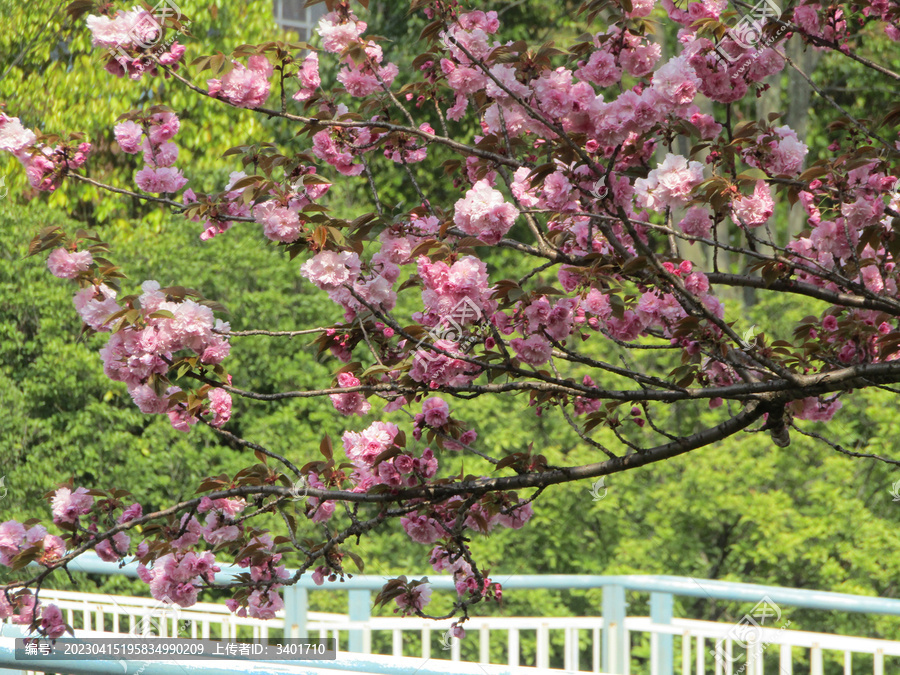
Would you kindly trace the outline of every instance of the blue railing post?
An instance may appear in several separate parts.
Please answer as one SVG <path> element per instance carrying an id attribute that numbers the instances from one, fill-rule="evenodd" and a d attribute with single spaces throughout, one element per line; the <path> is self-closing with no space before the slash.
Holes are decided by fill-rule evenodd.
<path id="1" fill-rule="evenodd" d="M 370 591 L 366 590 L 348 590 L 349 618 L 350 622 L 361 621 L 359 622 L 368 621 L 371 615 L 371 604 Z M 364 651 L 364 635 L 362 630 L 354 629 L 349 632 L 349 644 L 348 651 L 352 652 L 361 653 Z"/>
<path id="2" fill-rule="evenodd" d="M 657 640 L 656 663 L 651 662 L 651 675 L 673 675 L 674 671 L 673 652 L 673 634 L 653 634 L 652 639 Z M 650 597 L 650 613 L 651 621 L 656 624 L 671 624 L 673 613 L 673 597 L 671 593 L 651 592 Z"/>
<path id="3" fill-rule="evenodd" d="M 308 590 L 298 584 L 284 588 L 285 621 L 284 632 L 285 637 L 292 638 L 308 638 L 307 623 L 308 601 Z"/>
<path id="4" fill-rule="evenodd" d="M 625 586 L 611 584 L 603 586 L 602 606 L 603 612 L 602 647 L 602 670 L 606 673 L 617 675 L 622 675 L 626 672 L 625 665 L 628 651 L 625 642 L 625 634 L 624 625 L 626 614 Z"/>

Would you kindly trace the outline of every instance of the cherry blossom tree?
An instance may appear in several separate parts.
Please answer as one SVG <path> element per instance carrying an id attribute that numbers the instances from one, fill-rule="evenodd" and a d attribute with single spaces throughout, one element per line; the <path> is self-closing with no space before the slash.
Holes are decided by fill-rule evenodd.
<path id="1" fill-rule="evenodd" d="M 17 569 L 37 562 L 33 576 L 0 592 L 0 615 L 56 638 L 67 629 L 58 608 L 39 604 L 40 585 L 56 570 L 89 549 L 108 562 L 135 556 L 154 597 L 189 607 L 225 560 L 247 569 L 228 606 L 240 615 L 271 619 L 283 605 L 278 590 L 309 572 L 318 584 L 364 567 L 352 543 L 379 527 L 402 527 L 437 572 L 453 573 L 457 638 L 473 604 L 501 599 L 501 590 L 471 553 L 471 537 L 527 525 L 543 491 L 555 484 L 600 477 L 658 462 L 742 433 L 758 433 L 761 445 L 789 446 L 791 431 L 812 435 L 842 453 L 856 454 L 803 423 L 831 420 L 854 390 L 900 383 L 900 275 L 899 107 L 861 120 L 842 109 L 826 154 L 810 158 L 806 143 L 772 111 L 765 119 L 736 119 L 740 101 L 765 89 L 765 79 L 797 66 L 783 51 L 788 39 L 851 59 L 896 82 L 900 75 L 858 54 L 860 37 L 877 29 L 900 41 L 897 3 L 758 5 L 707 0 L 677 5 L 671 0 L 592 0 L 580 8 L 586 34 L 565 48 L 506 41 L 497 12 L 465 9 L 455 0 L 412 0 L 411 9 L 428 17 L 416 58 L 404 74 L 347 0 L 328 0 L 315 44 L 275 42 L 237 46 L 231 56 L 191 54 L 179 40 L 186 17 L 75 0 L 69 13 L 84 20 L 110 77 L 165 78 L 216 105 L 231 106 L 290 126 L 304 147 L 287 151 L 256 137 L 225 153 L 231 180 L 206 194 L 179 158 L 178 136 L 186 132 L 177 112 L 162 105 L 122 112 L 111 132 L 119 148 L 144 162 L 130 186 L 104 185 L 87 174 L 92 145 L 80 135 L 45 136 L 0 113 L 0 148 L 16 156 L 36 190 L 53 191 L 65 180 L 81 181 L 179 213 L 204 242 L 237 227 L 254 227 L 297 263 L 300 275 L 334 302 L 336 314 L 321 326 L 299 326 L 295 331 L 232 330 L 217 302 L 188 288 L 126 278 L 127 266 L 95 232 L 49 228 L 34 237 L 31 254 L 47 254 L 49 272 L 74 284 L 74 305 L 87 330 L 110 335 L 99 354 L 109 379 L 124 382 L 141 413 L 167 415 L 177 430 L 207 425 L 254 456 L 239 474 L 212 476 L 196 487 L 201 495 L 148 514 L 123 486 L 63 484 L 49 496 L 55 535 L 38 521 L 0 523 L 0 564 Z M 495 458 L 479 443 L 478 430 L 454 415 L 454 400 L 525 395 L 536 414 L 560 415 L 597 454 L 591 465 L 553 466 L 534 448 Z M 234 396 L 266 402 L 328 396 L 339 416 L 405 415 L 403 424 L 380 420 L 321 443 L 318 457 L 280 455 L 228 429 Z M 241 388 L 242 373 L 227 369 L 231 342 L 247 335 L 310 336 L 319 353 L 334 362 L 334 379 L 317 389 L 260 393 Z M 786 336 L 748 329 L 721 299 L 739 288 L 799 296 L 815 309 Z M 430 617 L 427 580 L 390 580 L 377 599 L 404 613 Z M 369 193 L 372 207 L 351 220 L 335 217 L 327 199 L 335 181 L 359 181 Z M 716 409 L 720 422 L 685 434 L 660 422 L 660 411 L 673 402 Z M 412 209 L 391 208 L 379 194 L 377 172 L 397 171 L 418 198 Z M 528 262 L 532 269 L 520 278 L 502 278 L 486 260 L 496 250 Z M 424 162 L 459 194 L 439 204 L 413 167 Z M 775 215 L 779 205 L 804 211 L 807 227 L 787 241 Z M 677 53 L 665 60 L 652 25 L 657 18 L 677 29 Z M 285 529 L 272 533 L 253 523 L 264 515 L 278 515 Z M 474 474 L 453 471 L 459 456 L 478 468 Z M 598 429 L 610 429 L 619 443 L 611 447 L 598 439 Z M 606 358 L 612 346 L 629 354 L 620 364 Z M 302 519 L 313 523 L 315 536 L 298 537 Z"/>

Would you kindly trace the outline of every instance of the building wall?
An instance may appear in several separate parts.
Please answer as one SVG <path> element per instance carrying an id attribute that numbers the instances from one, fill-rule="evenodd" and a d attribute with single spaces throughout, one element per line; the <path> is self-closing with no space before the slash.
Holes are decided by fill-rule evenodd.
<path id="1" fill-rule="evenodd" d="M 324 2 L 304 9 L 305 0 L 273 0 L 273 11 L 276 22 L 285 29 L 297 32 L 301 41 L 309 41 L 314 35 L 313 31 L 319 20 L 327 11 Z"/>

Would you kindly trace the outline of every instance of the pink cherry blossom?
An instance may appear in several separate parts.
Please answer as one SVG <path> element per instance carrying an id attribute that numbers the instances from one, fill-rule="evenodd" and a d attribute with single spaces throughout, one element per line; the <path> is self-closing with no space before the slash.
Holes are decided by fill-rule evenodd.
<path id="1" fill-rule="evenodd" d="M 213 418 L 210 423 L 213 427 L 221 427 L 230 419 L 232 411 L 232 398 L 229 392 L 224 389 L 216 387 L 211 389 L 208 394 L 210 405 L 210 410 L 213 414 Z"/>
<path id="2" fill-rule="evenodd" d="M 0 112 L 0 150 L 7 151 L 17 156 L 35 143 L 36 137 L 34 133 L 23 126 L 17 117 L 10 117 Z"/>
<path id="3" fill-rule="evenodd" d="M 712 220 L 707 210 L 703 207 L 695 206 L 688 209 L 684 217 L 677 225 L 686 235 L 697 237 L 705 238 L 710 235 L 712 224 Z"/>
<path id="4" fill-rule="evenodd" d="M 431 544 L 442 538 L 447 534 L 441 526 L 439 522 L 433 518 L 423 515 L 414 513 L 401 518 L 401 525 L 406 532 L 413 541 L 424 544 Z"/>
<path id="5" fill-rule="evenodd" d="M 25 152 L 19 156 L 25 169 L 29 184 L 34 188 L 41 191 L 53 192 L 59 185 L 61 180 L 54 154 L 49 148 L 44 147 L 33 153 Z"/>
<path id="6" fill-rule="evenodd" d="M 342 414 L 347 415 L 352 415 L 354 414 L 362 416 L 367 415 L 371 408 L 370 404 L 362 392 L 352 392 L 345 394 L 332 394 L 330 397 L 335 409 Z M 350 373 L 339 373 L 338 378 L 338 387 L 355 387 L 361 384 L 359 380 Z"/>
<path id="7" fill-rule="evenodd" d="M 316 89 L 321 86 L 321 81 L 319 73 L 319 61 L 317 52 L 311 52 L 303 61 L 297 75 L 300 82 L 301 88 L 292 98 L 298 101 L 306 101 L 314 95 Z"/>
<path id="8" fill-rule="evenodd" d="M 391 423 L 375 422 L 361 432 L 346 432 L 343 436 L 343 445 L 348 458 L 358 466 L 370 468 L 379 454 L 393 447 L 394 439 L 399 432 L 398 427 Z"/>
<path id="9" fill-rule="evenodd" d="M 122 47 L 129 48 L 138 45 L 147 45 L 152 44 L 159 30 L 159 25 L 151 14 L 140 8 L 135 8 L 130 11 L 120 11 L 113 17 L 88 15 L 86 22 L 92 34 L 92 45 L 110 48 Z"/>
<path id="10" fill-rule="evenodd" d="M 592 52 L 588 60 L 579 64 L 579 68 L 576 72 L 577 77 L 602 87 L 610 86 L 620 81 L 622 76 L 622 70 L 616 63 L 615 57 L 607 51 L 597 50 Z"/>
<path id="11" fill-rule="evenodd" d="M 774 204 L 769 187 L 765 182 L 760 180 L 756 182 L 753 194 L 749 196 L 745 196 L 732 202 L 733 212 L 738 221 L 749 227 L 758 227 L 762 225 L 770 218 L 774 211 Z"/>
<path id="12" fill-rule="evenodd" d="M 313 580 L 316 585 L 322 585 L 324 582 L 326 573 L 329 571 L 327 567 L 323 566 L 318 566 L 313 572 L 311 576 Z"/>
<path id="13" fill-rule="evenodd" d="M 50 604 L 42 607 L 40 617 L 40 629 L 42 634 L 52 639 L 59 638 L 65 633 L 67 628 L 61 610 L 54 604 Z"/>
<path id="14" fill-rule="evenodd" d="M 439 386 L 443 384 L 463 384 L 474 379 L 480 368 L 457 357 L 463 356 L 456 342 L 444 339 L 434 340 L 433 346 L 450 354 L 450 356 L 423 348 L 416 350 L 412 367 L 409 372 L 411 378 L 419 382 L 427 382 L 433 386 Z"/>
<path id="15" fill-rule="evenodd" d="M 636 179 L 634 187 L 638 204 L 652 210 L 658 210 L 666 206 L 682 206 L 686 204 L 690 197 L 692 189 L 703 180 L 703 166 L 697 161 L 688 161 L 685 157 L 668 153 L 663 163 L 649 173 L 646 179 Z"/>
<path id="16" fill-rule="evenodd" d="M 265 590 L 256 589 L 250 595 L 248 601 L 249 608 L 248 613 L 250 617 L 266 620 L 274 619 L 278 611 L 284 608 L 284 604 L 278 592 L 279 585 L 274 585 Z"/>
<path id="17" fill-rule="evenodd" d="M 227 101 L 237 107 L 251 109 L 261 107 L 269 96 L 270 86 L 270 79 L 273 73 L 273 66 L 265 56 L 255 55 L 249 58 L 247 67 L 235 61 L 233 69 L 220 79 L 211 79 L 207 81 L 209 94 Z"/>
<path id="18" fill-rule="evenodd" d="M 80 273 L 88 270 L 93 262 L 93 257 L 89 251 L 77 251 L 71 252 L 63 248 L 57 248 L 50 253 L 47 263 L 49 269 L 52 274 L 57 277 L 67 279 L 73 279 Z"/>
<path id="19" fill-rule="evenodd" d="M 47 534 L 43 540 L 43 545 L 44 551 L 42 556 L 42 560 L 55 560 L 64 556 L 66 552 L 66 546 L 64 540 L 59 536 Z M 2 558 L 2 553 L 0 553 L 0 558 Z"/>
<path id="20" fill-rule="evenodd" d="M 143 570 L 149 582 L 151 593 L 155 599 L 187 607 L 197 603 L 198 584 L 204 579 L 208 582 L 213 582 L 215 573 L 220 571 L 211 552 L 199 553 L 188 552 L 184 553 L 167 554 L 156 561 L 152 570 Z"/>
<path id="21" fill-rule="evenodd" d="M 308 279 L 320 289 L 330 291 L 339 289 L 344 285 L 355 281 L 360 272 L 360 260 L 355 252 L 344 251 L 339 253 L 332 251 L 322 251 L 303 264 L 300 269 L 301 275 Z"/>
<path id="22" fill-rule="evenodd" d="M 795 401 L 791 404 L 791 408 L 795 417 L 799 419 L 815 421 L 830 421 L 842 406 L 842 402 L 839 398 L 834 398 L 830 400 L 825 400 L 815 397 L 810 397 Z"/>
<path id="23" fill-rule="evenodd" d="M 128 120 L 117 124 L 114 128 L 114 134 L 117 142 L 122 150 L 129 154 L 136 154 L 140 150 L 143 131 L 142 127 L 133 121 Z"/>
<path id="24" fill-rule="evenodd" d="M 810 35 L 817 36 L 819 32 L 819 20 L 818 11 L 821 5 L 815 4 L 806 4 L 795 7 L 793 13 L 793 20 L 803 31 Z"/>
<path id="25" fill-rule="evenodd" d="M 322 45 L 325 50 L 334 53 L 342 52 L 348 45 L 357 40 L 367 27 L 365 22 L 358 21 L 354 15 L 350 12 L 348 21 L 342 21 L 341 17 L 335 12 L 331 12 L 322 17 L 319 22 L 317 29 L 318 34 L 322 37 Z"/>
<path id="26" fill-rule="evenodd" d="M 342 84 L 350 95 L 356 97 L 364 97 L 391 85 L 399 70 L 395 64 L 389 63 L 383 66 L 379 65 L 383 59 L 381 47 L 371 41 L 365 48 L 367 59 L 358 63 L 351 58 L 346 58 L 344 66 L 337 75 L 338 82 Z"/>
<path id="27" fill-rule="evenodd" d="M 749 165 L 765 169 L 773 175 L 796 175 L 802 168 L 803 162 L 809 148 L 798 139 L 796 132 L 786 125 L 773 129 L 774 140 L 769 140 L 765 145 L 766 152 L 761 162 L 757 157 L 752 146 L 744 151 L 744 159 Z M 761 134 L 756 140 L 761 146 L 769 136 Z"/>
<path id="28" fill-rule="evenodd" d="M 124 523 L 141 517 L 143 512 L 142 506 L 138 503 L 134 503 L 125 509 L 119 518 L 118 523 Z"/>
<path id="29" fill-rule="evenodd" d="M 76 522 L 79 516 L 89 513 L 93 505 L 93 498 L 86 488 L 80 487 L 73 492 L 68 487 L 61 487 L 55 493 L 51 502 L 54 522 L 58 524 L 63 523 L 71 524 Z"/>
<path id="30" fill-rule="evenodd" d="M 486 180 L 480 180 L 467 192 L 466 196 L 455 203 L 454 223 L 464 232 L 490 245 L 497 244 L 512 226 L 518 214 L 516 207 L 504 201 L 504 197 L 500 192 L 492 188 Z"/>
<path id="31" fill-rule="evenodd" d="M 214 512 L 209 512 L 205 520 L 205 525 L 201 530 L 204 540 L 212 546 L 217 546 L 223 543 L 239 539 L 241 535 L 241 527 L 226 521 L 221 514 Z"/>
<path id="32" fill-rule="evenodd" d="M 422 611 L 425 606 L 428 605 L 431 599 L 432 589 L 429 584 L 421 584 L 410 588 L 407 592 L 396 597 L 395 600 L 403 614 L 414 614 Z"/>
<path id="33" fill-rule="evenodd" d="M 446 401 L 438 397 L 430 397 L 423 402 L 422 407 L 422 413 L 424 416 L 424 421 L 430 426 L 434 428 L 442 427 L 449 419 L 449 406 Z"/>
<path id="34" fill-rule="evenodd" d="M 188 181 L 182 174 L 181 170 L 169 167 L 161 168 L 152 168 L 148 166 L 138 171 L 135 177 L 135 181 L 139 188 L 147 192 L 156 193 L 173 193 L 178 191 L 186 185 Z"/>
<path id="35" fill-rule="evenodd" d="M 425 325 L 449 328 L 456 326 L 467 326 L 478 321 L 483 315 L 491 313 L 497 304 L 490 299 L 490 292 L 486 263 L 473 256 L 464 256 L 449 266 L 442 261 L 432 263 L 422 255 L 417 261 L 417 271 L 423 282 L 422 300 L 425 312 L 420 316 L 414 317 Z M 454 340 L 461 336 L 450 334 L 453 330 L 438 330 L 435 334 Z"/>
<path id="36" fill-rule="evenodd" d="M 12 557 L 19 553 L 21 546 L 25 539 L 26 532 L 24 526 L 15 520 L 11 520 L 0 524 L 0 565 L 8 566 Z"/>
<path id="37" fill-rule="evenodd" d="M 548 361 L 552 350 L 552 346 L 547 338 L 540 335 L 533 335 L 525 339 L 515 338 L 510 341 L 510 345 L 515 351 L 520 360 L 530 365 L 540 365 Z"/>
<path id="38" fill-rule="evenodd" d="M 316 156 L 325 161 L 343 175 L 350 176 L 359 175 L 364 169 L 363 164 L 353 164 L 354 156 L 335 140 L 331 131 L 323 130 L 313 135 L 313 152 Z"/>
<path id="39" fill-rule="evenodd" d="M 163 112 L 155 114 L 151 117 L 149 131 L 149 140 L 154 145 L 160 145 L 172 139 L 177 133 L 180 127 L 180 121 L 177 115 L 171 112 Z"/>
<path id="40" fill-rule="evenodd" d="M 298 214 L 294 209 L 280 205 L 274 201 L 268 201 L 254 207 L 253 212 L 254 219 L 263 226 L 263 231 L 266 237 L 274 241 L 289 243 L 295 241 L 301 236 L 302 228 Z"/>
<path id="41" fill-rule="evenodd" d="M 166 142 L 154 148 L 150 144 L 145 141 L 143 145 L 143 157 L 146 164 L 151 168 L 171 167 L 177 159 L 179 151 L 177 145 L 172 142 Z"/>
<path id="42" fill-rule="evenodd" d="M 123 558 L 128 554 L 130 542 L 130 537 L 123 532 L 118 532 L 110 539 L 106 539 L 101 542 L 95 547 L 95 551 L 102 560 L 109 562 L 115 562 Z"/>
<path id="43" fill-rule="evenodd" d="M 653 89 L 666 101 L 676 107 L 685 106 L 691 103 L 696 95 L 701 81 L 688 61 L 687 56 L 682 55 L 671 59 L 653 74 Z"/>

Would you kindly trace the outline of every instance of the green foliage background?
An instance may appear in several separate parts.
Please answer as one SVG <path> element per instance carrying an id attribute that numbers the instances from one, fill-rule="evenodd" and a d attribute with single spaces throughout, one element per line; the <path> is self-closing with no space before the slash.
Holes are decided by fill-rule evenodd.
<path id="1" fill-rule="evenodd" d="M 205 427 L 186 435 L 172 430 L 166 417 L 141 415 L 123 386 L 105 378 L 97 352 L 105 337 L 80 338 L 80 324 L 71 304 L 72 287 L 48 275 L 42 259 L 25 257 L 28 239 L 46 225 L 97 227 L 129 277 L 124 286 L 135 288 L 144 279 L 191 286 L 226 305 L 233 328 L 299 329 L 338 319 L 336 307 L 299 277 L 298 265 L 266 242 L 256 226 L 239 224 L 226 234 L 203 244 L 196 224 L 71 181 L 51 196 L 32 193 L 16 160 L 2 156 L 0 172 L 10 191 L 0 208 L 0 468 L 9 494 L 0 503 L 0 521 L 47 515 L 43 494 L 72 476 L 77 484 L 129 488 L 148 511 L 191 495 L 202 476 L 235 472 L 255 460 L 244 450 L 226 445 Z M 609 478 L 606 498 L 592 502 L 588 482 L 552 487 L 539 500 L 534 518 L 522 531 L 501 531 L 472 545 L 495 579 L 523 573 L 668 574 L 894 597 L 900 596 L 899 509 L 888 490 L 899 476 L 883 464 L 847 457 L 796 433 L 789 449 L 776 449 L 766 434 L 747 434 L 669 461 Z M 0 100 L 27 125 L 51 133 L 84 130 L 98 150 L 88 165 L 91 176 L 128 187 L 139 164 L 115 149 L 111 128 L 118 115 L 140 105 L 163 102 L 180 112 L 179 162 L 199 190 L 221 189 L 234 166 L 219 157 L 227 147 L 275 139 L 284 150 L 302 151 L 307 141 L 282 125 L 190 95 L 162 79 L 117 80 L 100 68 L 84 25 L 70 26 L 56 2 L 0 0 L 0 19 L 19 29 L 0 32 Z M 531 443 L 553 463 L 584 464 L 598 459 L 556 413 L 536 416 L 524 397 L 509 396 L 453 402 L 453 414 L 479 431 L 479 442 L 492 456 L 525 450 Z M 230 430 L 302 463 L 314 459 L 323 433 L 337 439 L 345 428 L 361 429 L 377 416 L 340 420 L 327 399 L 294 399 L 277 405 L 237 400 Z M 228 365 L 237 386 L 263 393 L 322 386 L 340 364 L 318 359 L 303 339 L 237 338 Z M 276 35 L 268 2 L 246 0 L 186 1 L 181 6 L 192 20 L 188 59 Z M 859 452 L 895 455 L 900 427 L 890 392 L 871 390 L 855 394 L 822 433 Z M 412 543 L 394 523 L 359 544 L 370 574 L 427 574 L 427 547 Z M 600 592 L 510 592 L 501 606 L 479 611 L 510 614 L 599 615 Z M 898 619 L 787 609 L 793 628 L 896 638 Z M 569 7 L 523 2 L 506 15 L 515 37 L 545 39 L 573 31 Z M 807 304 L 774 295 L 744 309 L 746 328 L 758 322 L 786 336 L 793 321 L 816 310 Z M 372 3 L 373 29 L 394 38 L 396 60 L 411 59 L 410 39 L 422 26 L 397 14 L 392 3 Z M 747 608 L 704 600 L 680 599 L 676 615 L 726 621 L 738 619 Z M 356 215 L 371 208 L 363 182 L 344 181 L 333 188 L 330 204 L 340 213 Z M 715 420 L 714 412 L 681 405 L 657 410 L 658 423 L 689 431 Z M 847 60 L 828 56 L 815 73 L 828 81 L 851 79 L 864 87 L 872 78 Z M 76 575 L 77 588 L 146 594 L 145 586 L 122 578 L 90 579 Z M 378 189 L 388 202 L 415 199 L 395 173 L 377 172 Z M 450 180 L 420 170 L 419 177 L 438 204 L 457 198 Z M 511 275 L 528 269 L 528 262 L 510 254 L 491 253 L 490 266 Z M 315 608 L 343 611 L 343 598 L 313 593 Z M 820 145 L 827 132 L 813 117 L 810 135 Z M 441 463 L 458 471 L 460 458 L 448 452 Z M 646 598 L 636 598 L 629 612 L 646 613 Z M 625 354 L 600 346 L 604 358 L 612 362 Z M 874 94 L 860 94 L 860 105 L 870 105 Z M 449 606 L 449 597 L 437 597 L 437 610 Z M 466 458 L 465 471 L 483 470 Z M 61 576 L 53 582 L 62 587 L 73 585 Z"/>

